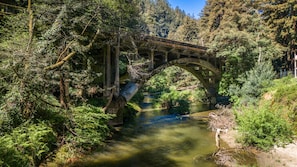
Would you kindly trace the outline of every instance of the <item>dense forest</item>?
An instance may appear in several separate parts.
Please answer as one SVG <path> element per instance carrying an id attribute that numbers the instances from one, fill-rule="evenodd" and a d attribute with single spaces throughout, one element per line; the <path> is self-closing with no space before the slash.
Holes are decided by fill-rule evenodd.
<path id="1" fill-rule="evenodd" d="M 257 104 L 263 94 L 273 88 L 278 89 L 281 83 L 271 81 L 280 76 L 279 71 L 293 73 L 297 44 L 297 4 L 295 0 L 255 0 L 251 1 L 231 0 L 208 0 L 198 20 L 178 8 L 173 9 L 167 0 L 46 0 L 0 0 L 0 143 L 0 166 L 38 166 L 48 160 L 63 164 L 77 155 L 100 149 L 106 139 L 112 135 L 108 122 L 115 116 L 107 113 L 108 98 L 103 93 L 103 84 L 104 77 L 101 67 L 103 63 L 97 60 L 103 60 L 99 52 L 105 44 L 117 45 L 118 37 L 125 38 L 131 34 L 146 34 L 208 47 L 208 53 L 224 59 L 224 67 L 219 89 L 219 94 L 231 97 L 231 101 L 238 106 L 246 106 Z M 141 91 L 166 92 L 160 96 L 160 105 L 178 100 L 187 106 L 189 97 L 201 100 L 203 95 L 199 81 L 188 73 L 176 67 L 170 67 L 159 75 L 152 78 Z M 296 95 L 292 93 L 295 89 L 296 85 L 284 91 L 291 95 L 286 100 L 287 108 L 281 108 L 281 111 L 288 110 L 287 114 L 281 114 L 287 122 L 293 123 L 295 129 L 297 116 L 295 105 L 290 102 Z M 292 135 L 288 129 L 288 125 L 279 120 L 278 125 L 284 127 L 283 131 L 272 131 L 281 136 L 281 140 L 274 136 L 269 139 L 269 144 L 265 145 L 265 141 L 252 141 L 247 138 L 243 139 L 245 143 L 265 148 L 277 140 L 283 141 L 288 136 Z M 252 114 L 246 114 L 238 115 L 240 125 L 247 125 L 251 115 L 256 115 L 257 108 L 250 109 Z M 120 74 L 125 75 L 129 62 L 120 54 Z M 193 86 L 198 90 L 183 93 L 175 90 Z M 284 101 L 280 92 L 276 92 L 276 99 L 271 106 Z M 272 108 L 261 108 L 260 117 Z M 138 94 L 132 101 L 136 103 L 142 99 Z M 291 79 L 285 79 L 286 85 L 292 85 Z M 134 105 L 130 104 L 126 110 L 132 110 Z M 272 121 L 279 116 L 274 115 L 269 117 Z M 242 126 L 242 130 L 248 131 L 250 127 Z M 144 59 L 141 63 L 146 63 Z"/>

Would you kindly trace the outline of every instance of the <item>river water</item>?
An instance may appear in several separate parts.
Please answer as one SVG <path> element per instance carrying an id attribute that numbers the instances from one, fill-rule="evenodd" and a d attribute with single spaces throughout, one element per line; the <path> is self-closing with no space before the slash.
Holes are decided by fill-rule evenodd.
<path id="1" fill-rule="evenodd" d="M 154 110 L 147 111 L 138 113 L 136 120 L 132 123 L 122 128 L 117 136 L 111 141 L 103 152 L 97 153 L 87 157 L 76 166 L 117 167 L 213 167 L 217 166 L 209 156 L 216 151 L 214 137 L 214 133 L 207 128 L 207 122 L 203 121 L 192 120 L 187 118 L 174 115 L 168 115 L 162 111 Z"/>

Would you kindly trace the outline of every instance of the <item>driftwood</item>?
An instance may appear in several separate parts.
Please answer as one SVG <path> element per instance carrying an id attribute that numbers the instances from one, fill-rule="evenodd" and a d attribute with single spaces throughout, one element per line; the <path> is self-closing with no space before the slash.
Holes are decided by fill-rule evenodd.
<path id="1" fill-rule="evenodd" d="M 222 129 L 218 128 L 216 131 L 215 137 L 216 145 L 217 148 L 220 149 L 220 133 L 223 132 L 227 133 L 228 131 L 228 129 Z"/>
<path id="2" fill-rule="evenodd" d="M 219 106 L 217 111 L 209 113 L 209 128 L 216 132 L 215 137 L 216 145 L 217 149 L 211 156 L 212 159 L 220 166 L 237 166 L 238 164 L 243 162 L 250 163 L 250 160 L 255 158 L 255 155 L 244 147 L 229 148 L 225 148 L 221 147 L 220 136 L 222 132 L 224 133 L 228 133 L 229 128 L 230 130 L 235 127 L 235 117 L 232 112 L 228 107 L 225 107 Z"/>
<path id="3" fill-rule="evenodd" d="M 220 148 L 220 133 L 223 132 L 227 133 L 229 128 L 230 129 L 233 128 L 235 124 L 235 120 L 234 116 L 229 109 L 225 107 L 221 107 L 220 109 L 215 112 L 213 112 L 209 113 L 209 127 L 211 130 L 216 132 L 215 137 L 216 145 L 219 150 Z"/>

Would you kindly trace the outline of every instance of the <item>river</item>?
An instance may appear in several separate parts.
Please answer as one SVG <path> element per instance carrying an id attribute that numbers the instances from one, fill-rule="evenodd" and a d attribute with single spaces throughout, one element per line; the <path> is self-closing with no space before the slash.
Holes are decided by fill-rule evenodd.
<path id="1" fill-rule="evenodd" d="M 85 157 L 83 161 L 74 166 L 103 167 L 203 167 L 213 167 L 217 166 L 212 159 L 209 158 L 211 154 L 215 152 L 216 148 L 214 138 L 214 133 L 207 128 L 207 122 L 203 121 L 192 120 L 187 118 L 174 115 L 168 115 L 162 111 L 154 110 L 147 111 L 138 113 L 136 120 L 132 123 L 121 128 L 118 135 L 110 142 L 103 152 L 98 153 Z"/>

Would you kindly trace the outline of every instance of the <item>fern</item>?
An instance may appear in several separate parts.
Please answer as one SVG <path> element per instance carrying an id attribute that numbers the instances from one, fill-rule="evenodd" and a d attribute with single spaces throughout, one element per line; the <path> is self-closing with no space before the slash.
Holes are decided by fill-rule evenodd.
<path id="1" fill-rule="evenodd" d="M 71 114 L 72 116 L 71 123 L 70 121 L 68 127 L 72 129 L 72 133 L 68 134 L 67 142 L 72 143 L 74 147 L 86 149 L 91 149 L 96 146 L 101 145 L 103 140 L 105 140 L 106 137 L 110 135 L 110 133 L 109 128 L 107 124 L 110 119 L 114 117 L 113 116 L 109 114 L 105 114 L 102 109 L 103 108 L 93 106 L 91 105 L 85 105 L 77 107 L 73 109 Z"/>
<path id="2" fill-rule="evenodd" d="M 36 124 L 24 124 L 21 126 L 14 129 L 11 134 L 0 137 L 0 164 L 2 161 L 2 166 L 38 166 L 41 162 L 41 161 L 48 153 L 52 151 L 56 144 L 56 135 L 52 129 L 44 123 L 42 122 Z"/>

